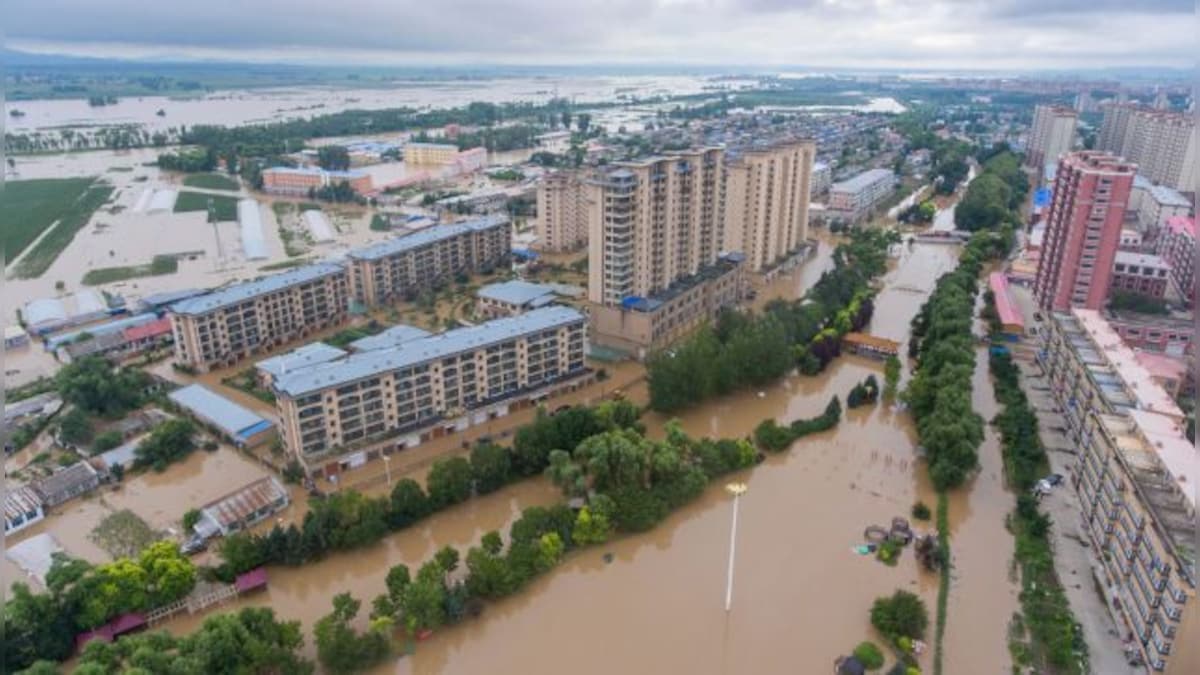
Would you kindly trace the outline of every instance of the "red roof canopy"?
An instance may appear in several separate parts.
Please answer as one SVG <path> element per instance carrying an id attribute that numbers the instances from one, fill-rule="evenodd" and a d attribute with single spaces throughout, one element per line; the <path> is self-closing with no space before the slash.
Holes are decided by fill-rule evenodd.
<path id="1" fill-rule="evenodd" d="M 172 332 L 171 323 L 169 318 L 163 318 L 152 322 L 138 326 L 129 327 L 123 331 L 123 336 L 127 341 L 131 341 L 160 336 Z"/>
<path id="2" fill-rule="evenodd" d="M 235 587 L 239 593 L 245 592 L 267 586 L 267 573 L 265 567 L 260 567 L 238 576 L 235 580 Z"/>
<path id="3" fill-rule="evenodd" d="M 1007 327 L 1012 326 L 1024 330 L 1024 319 L 1020 312 L 1015 306 L 1011 297 L 1007 278 L 1002 272 L 993 272 L 989 278 L 989 284 L 993 294 L 997 314 L 1002 325 Z"/>

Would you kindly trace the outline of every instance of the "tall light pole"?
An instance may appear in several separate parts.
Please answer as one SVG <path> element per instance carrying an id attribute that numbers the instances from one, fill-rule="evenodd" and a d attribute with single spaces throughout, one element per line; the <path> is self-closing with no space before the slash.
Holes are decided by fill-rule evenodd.
<path id="1" fill-rule="evenodd" d="M 733 512 L 731 528 L 726 592 L 725 601 L 725 611 L 730 612 L 732 600 L 737 527 L 739 500 L 740 496 L 746 492 L 749 487 L 744 483 L 730 483 L 725 486 L 726 491 L 733 495 Z"/>
<path id="2" fill-rule="evenodd" d="M 390 470 L 390 456 L 385 453 L 382 457 L 385 464 L 385 468 L 387 483 L 390 488 L 392 481 Z"/>

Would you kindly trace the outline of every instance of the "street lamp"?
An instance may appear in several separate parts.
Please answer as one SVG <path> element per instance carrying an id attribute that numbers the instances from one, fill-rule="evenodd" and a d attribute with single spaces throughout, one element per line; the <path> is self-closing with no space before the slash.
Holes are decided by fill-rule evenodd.
<path id="1" fill-rule="evenodd" d="M 733 512 L 731 528 L 729 556 L 725 605 L 725 611 L 729 612 L 731 608 L 733 588 L 733 581 L 738 513 L 739 497 L 749 489 L 745 483 L 730 483 L 725 486 L 726 491 L 733 495 Z"/>
<path id="2" fill-rule="evenodd" d="M 390 456 L 385 453 L 382 457 L 385 464 L 385 468 L 387 483 L 390 488 L 392 482 L 390 470 Z"/>

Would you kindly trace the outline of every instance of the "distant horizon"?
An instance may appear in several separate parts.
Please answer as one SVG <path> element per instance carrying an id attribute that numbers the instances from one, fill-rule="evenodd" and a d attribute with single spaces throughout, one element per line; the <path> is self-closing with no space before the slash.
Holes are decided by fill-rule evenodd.
<path id="1" fill-rule="evenodd" d="M 98 65 L 158 67 L 189 66 L 232 67 L 240 66 L 273 67 L 290 70 L 341 70 L 362 69 L 372 72 L 461 72 L 473 70 L 506 70 L 530 73 L 561 71 L 604 71 L 608 74 L 637 73 L 666 75 L 676 73 L 736 76 L 781 76 L 792 74 L 819 77 L 824 74 L 870 76 L 874 75 L 901 76 L 908 74 L 948 77 L 1015 77 L 1038 76 L 1052 79 L 1077 78 L 1109 79 L 1121 76 L 1191 78 L 1196 68 L 1150 63 L 1115 66 L 1081 67 L 1004 67 L 878 66 L 791 64 L 749 64 L 653 61 L 633 62 L 612 62 L 608 61 L 531 63 L 496 61 L 472 61 L 437 63 L 390 63 L 350 62 L 328 63 L 264 59 L 246 60 L 238 55 L 197 57 L 175 56 L 95 56 L 77 53 L 20 49 L 11 47 L 0 50 L 0 64 L 9 69 L 16 67 L 43 67 L 93 64 Z"/>

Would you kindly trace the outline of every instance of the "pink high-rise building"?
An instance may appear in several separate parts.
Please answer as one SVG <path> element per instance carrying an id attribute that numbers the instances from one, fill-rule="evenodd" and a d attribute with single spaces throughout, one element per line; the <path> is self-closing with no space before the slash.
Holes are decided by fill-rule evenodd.
<path id="1" fill-rule="evenodd" d="M 1157 241 L 1157 254 L 1165 259 L 1171 268 L 1171 279 L 1176 292 L 1189 307 L 1194 303 L 1195 293 L 1195 269 L 1197 250 L 1194 218 L 1176 216 L 1168 219 Z"/>
<path id="2" fill-rule="evenodd" d="M 1123 220 L 1137 169 L 1135 165 L 1108 153 L 1096 151 L 1070 153 L 1061 158 L 1056 173 L 1043 248 L 1034 287 L 1035 296 L 1040 307 L 1052 311 L 1065 311 L 1072 307 L 1099 309 L 1104 305 L 1112 278 L 1114 261 L 1119 246 Z"/>

